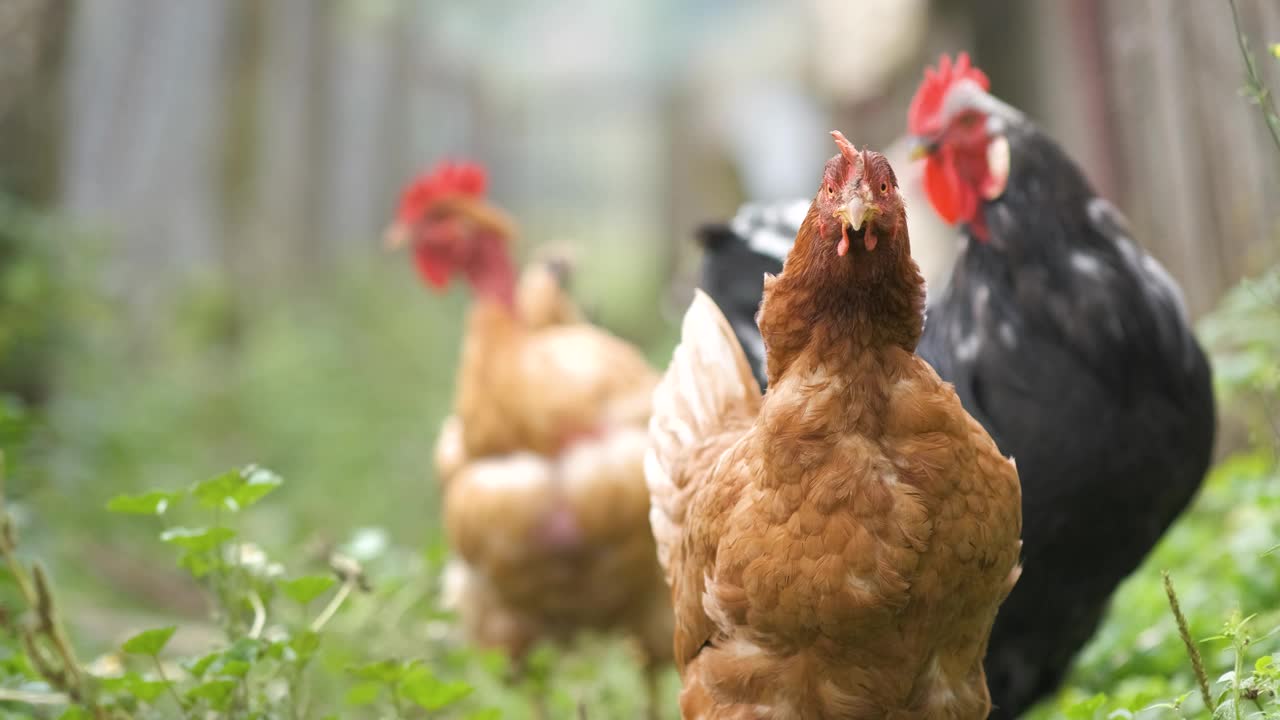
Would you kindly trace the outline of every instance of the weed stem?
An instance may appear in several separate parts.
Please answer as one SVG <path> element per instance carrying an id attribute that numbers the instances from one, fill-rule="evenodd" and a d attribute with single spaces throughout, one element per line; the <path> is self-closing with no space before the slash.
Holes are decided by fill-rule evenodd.
<path id="1" fill-rule="evenodd" d="M 310 626 L 310 630 L 314 632 L 320 631 L 334 615 L 349 595 L 354 585 L 353 581 L 349 579 L 344 582 L 324 609 L 315 619 Z"/>
<path id="2" fill-rule="evenodd" d="M 1204 704 L 1211 713 L 1216 710 L 1210 691 L 1209 684 L 1200 653 L 1190 634 L 1188 623 L 1180 608 L 1177 596 L 1172 584 L 1168 571 L 1162 571 L 1164 586 L 1172 612 L 1175 618 L 1179 633 L 1190 658 Z"/>

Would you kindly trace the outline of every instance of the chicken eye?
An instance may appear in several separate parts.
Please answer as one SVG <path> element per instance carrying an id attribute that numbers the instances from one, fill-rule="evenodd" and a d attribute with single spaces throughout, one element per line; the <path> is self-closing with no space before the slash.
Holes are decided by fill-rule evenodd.
<path id="1" fill-rule="evenodd" d="M 834 189 L 832 185 L 828 184 L 826 187 L 827 193 L 829 195 L 834 195 Z"/>
<path id="2" fill-rule="evenodd" d="M 880 192 L 881 194 L 886 193 L 888 189 L 887 182 L 883 181 L 882 181 L 880 185 Z"/>

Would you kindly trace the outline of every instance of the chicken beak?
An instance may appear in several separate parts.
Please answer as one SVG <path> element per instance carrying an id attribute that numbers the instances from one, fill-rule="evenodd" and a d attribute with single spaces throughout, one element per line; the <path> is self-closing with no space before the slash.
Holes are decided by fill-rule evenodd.
<path id="1" fill-rule="evenodd" d="M 909 150 L 908 156 L 911 161 L 916 161 L 927 156 L 932 154 L 937 149 L 937 141 L 926 138 L 918 137 L 912 139 L 912 145 Z"/>
<path id="2" fill-rule="evenodd" d="M 867 223 L 879 213 L 877 206 L 869 202 L 860 194 L 855 196 L 845 207 L 838 210 L 836 214 L 854 231 L 860 231 L 866 223 Z"/>
<path id="3" fill-rule="evenodd" d="M 410 237 L 410 230 L 407 224 L 397 221 L 387 228 L 383 236 L 383 240 L 384 246 L 388 251 L 397 250 L 408 244 Z"/>

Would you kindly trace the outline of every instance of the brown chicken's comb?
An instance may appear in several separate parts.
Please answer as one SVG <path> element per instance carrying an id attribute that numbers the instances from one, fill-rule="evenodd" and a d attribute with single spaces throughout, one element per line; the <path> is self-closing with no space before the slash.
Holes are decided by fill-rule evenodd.
<path id="1" fill-rule="evenodd" d="M 397 215 L 399 220 L 413 222 L 433 204 L 443 198 L 451 196 L 461 196 L 477 198 L 484 194 L 487 184 L 487 178 L 483 167 L 475 163 L 442 161 L 432 170 L 417 177 L 405 188 Z"/>
<path id="2" fill-rule="evenodd" d="M 864 163 L 863 154 L 858 152 L 854 145 L 848 141 L 846 137 L 838 130 L 832 130 L 830 133 L 834 139 L 842 155 L 850 164 L 854 169 L 858 169 L 862 167 Z"/>

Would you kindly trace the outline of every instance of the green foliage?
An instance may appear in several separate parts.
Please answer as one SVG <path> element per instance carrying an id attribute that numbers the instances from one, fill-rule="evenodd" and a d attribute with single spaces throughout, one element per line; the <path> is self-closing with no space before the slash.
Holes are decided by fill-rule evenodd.
<path id="1" fill-rule="evenodd" d="M 224 513 L 236 515 L 282 484 L 278 475 L 253 466 L 196 483 L 183 493 L 152 492 L 119 496 L 106 503 L 109 510 L 126 515 L 164 515 L 181 500 L 188 497 L 211 526 L 165 528 L 158 538 L 182 550 L 179 564 L 190 569 L 189 557 L 201 557 L 200 571 L 192 573 L 213 596 L 223 635 L 213 648 L 187 658 L 165 658 L 178 627 L 173 625 L 139 632 L 120 644 L 121 654 L 105 673 L 95 674 L 78 662 L 64 639 L 42 571 L 34 570 L 31 579 L 14 557 L 9 516 L 5 514 L 5 556 L 11 560 L 14 577 L 29 587 L 27 604 L 61 664 L 55 665 L 39 648 L 11 642 L 24 631 L 18 626 L 8 627 L 10 642 L 4 645 L 6 661 L 0 669 L 0 687 L 36 687 L 23 698 L 68 704 L 64 717 L 109 718 L 202 717 L 211 712 L 231 718 L 297 718 L 318 715 L 309 704 L 316 659 L 325 644 L 326 627 L 355 588 L 364 585 L 363 569 L 350 559 L 334 564 L 342 585 L 329 576 L 306 576 L 284 581 L 252 547 L 233 543 L 237 533 L 223 525 Z M 418 660 L 366 660 L 333 678 L 350 686 L 342 694 L 379 716 L 387 704 L 398 717 L 411 717 L 402 705 L 436 713 L 454 707 L 473 690 L 469 684 L 456 679 L 443 679 Z M 330 601 L 318 615 L 309 619 L 299 610 L 327 593 Z M 291 598 L 293 605 L 275 603 L 278 596 Z"/>
<path id="2" fill-rule="evenodd" d="M 232 471 L 196 484 L 191 491 L 191 495 L 204 507 L 211 509 L 225 508 L 233 512 L 251 506 L 282 484 L 280 477 L 269 471 L 253 466 L 240 471 Z"/>
<path id="3" fill-rule="evenodd" d="M 282 582 L 281 589 L 286 595 L 299 604 L 306 605 L 332 587 L 335 582 L 334 577 L 321 575 L 300 577 L 296 579 Z"/>
<path id="4" fill-rule="evenodd" d="M 1230 7 L 1239 49 L 1244 62 L 1246 83 L 1244 89 L 1244 94 L 1259 107 L 1264 121 L 1278 150 L 1280 150 L 1280 117 L 1269 89 L 1263 83 L 1251 52 L 1249 39 L 1241 24 L 1235 0 L 1229 0 Z M 1272 45 L 1272 52 L 1274 55 L 1276 46 Z"/>
<path id="5" fill-rule="evenodd" d="M 10 394 L 28 403 L 42 401 L 49 392 L 52 378 L 53 358 L 65 331 L 66 297 L 65 281 L 55 251 L 61 230 L 56 220 L 28 209 L 0 193 L 0 395 Z"/>
<path id="6" fill-rule="evenodd" d="M 118 495 L 107 502 L 106 509 L 111 512 L 125 514 L 164 515 L 174 502 L 185 496 L 183 494 L 158 491 L 152 491 L 135 496 L 125 495 Z"/>
<path id="7" fill-rule="evenodd" d="M 93 663 L 79 663 L 64 636 L 70 672 L 44 670 L 17 641 L 17 626 L 0 623 L 6 633 L 0 644 L 0 718 L 7 709 L 59 707 L 50 717 L 94 718 L 228 717 L 232 718 L 421 717 L 478 720 L 528 717 L 533 696 L 542 696 L 554 717 L 573 717 L 580 707 L 597 708 L 601 717 L 632 717 L 642 711 L 643 695 L 638 669 L 625 647 L 587 643 L 591 649 L 581 656 L 561 657 L 547 647 L 533 653 L 523 682 L 512 683 L 503 657 L 461 646 L 447 629 L 448 616 L 434 604 L 444 554 L 438 544 L 419 554 L 389 547 L 384 533 L 369 528 L 357 532 L 331 555 L 332 574 L 289 577 L 256 546 L 243 540 L 231 527 L 265 492 L 283 485 L 276 474 L 251 466 L 212 477 L 175 492 L 152 491 L 109 499 L 107 509 L 123 518 L 157 517 L 163 525 L 180 513 L 183 525 L 164 525 L 156 531 L 156 538 L 177 550 L 178 563 L 209 593 L 219 627 L 216 636 L 196 651 L 179 639 L 192 628 L 170 625 L 136 632 Z M 365 562 L 380 571 L 380 587 L 370 590 Z M 26 604 L 34 612 L 43 602 L 33 599 Z M 60 619 L 51 616 L 47 624 L 60 629 Z M 67 681 L 72 675 L 83 679 L 78 685 Z M 4 688 L 24 689 L 18 696 Z"/>
<path id="8" fill-rule="evenodd" d="M 121 647 L 125 653 L 137 655 L 156 656 L 163 650 L 176 630 L 176 626 L 168 626 L 168 627 L 144 631 L 126 640 Z"/>
<path id="9" fill-rule="evenodd" d="M 1201 328 L 1206 343 L 1214 349 L 1214 365 L 1216 385 L 1220 396 L 1238 410 L 1246 411 L 1250 429 L 1261 434 L 1255 441 L 1268 445 L 1268 434 L 1274 435 L 1280 427 L 1280 408 L 1276 405 L 1280 394 L 1280 299 L 1280 265 L 1256 278 L 1246 279 L 1226 294 L 1217 311 L 1203 322 Z"/>

